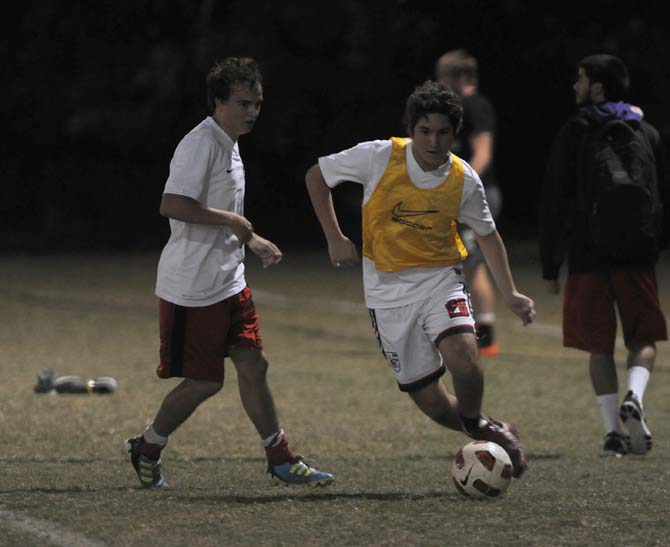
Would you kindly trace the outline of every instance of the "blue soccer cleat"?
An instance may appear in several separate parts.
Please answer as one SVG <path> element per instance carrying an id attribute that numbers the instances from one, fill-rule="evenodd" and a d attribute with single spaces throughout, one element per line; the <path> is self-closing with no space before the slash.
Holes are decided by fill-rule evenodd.
<path id="1" fill-rule="evenodd" d="M 288 486 L 297 485 L 305 485 L 321 487 L 331 484 L 334 480 L 334 476 L 330 473 L 322 472 L 308 465 L 300 457 L 292 461 L 277 465 L 268 464 L 268 468 L 267 475 L 270 480 L 279 482 Z"/>
<path id="2" fill-rule="evenodd" d="M 148 488 L 168 488 L 169 486 L 162 473 L 162 465 L 161 460 L 153 461 L 140 454 L 140 448 L 142 441 L 142 435 L 125 440 L 126 449 L 130 457 L 130 460 L 143 487 Z"/>

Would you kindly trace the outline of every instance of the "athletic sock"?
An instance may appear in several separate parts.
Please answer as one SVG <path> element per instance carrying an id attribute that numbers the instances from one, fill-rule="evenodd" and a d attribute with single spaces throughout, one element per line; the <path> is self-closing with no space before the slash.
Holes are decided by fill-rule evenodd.
<path id="1" fill-rule="evenodd" d="M 614 431 L 621 433 L 619 418 L 619 412 L 618 393 L 609 393 L 611 394 L 598 395 L 596 399 L 601 413 L 606 434 Z"/>
<path id="2" fill-rule="evenodd" d="M 482 348 L 487 347 L 493 345 L 495 341 L 494 328 L 492 324 L 486 324 L 476 323 L 476 329 L 477 343 L 478 347 Z"/>
<path id="3" fill-rule="evenodd" d="M 485 313 L 481 313 L 477 314 L 476 319 L 477 324 L 489 325 L 494 325 L 496 318 L 496 314 L 493 312 L 487 312 Z"/>
<path id="4" fill-rule="evenodd" d="M 142 437 L 143 441 L 140 447 L 140 454 L 149 459 L 155 461 L 159 460 L 163 448 L 167 445 L 168 437 L 159 435 L 155 430 L 152 422 L 145 430 Z"/>
<path id="5" fill-rule="evenodd" d="M 483 426 L 485 422 L 481 416 L 481 415 L 474 418 L 469 418 L 459 413 L 459 416 L 462 423 L 464 431 L 469 435 L 472 435 L 479 429 Z"/>
<path id="6" fill-rule="evenodd" d="M 633 392 L 633 393 L 641 405 L 643 404 L 643 398 L 650 376 L 650 371 L 646 368 L 638 365 L 634 365 L 628 369 L 628 389 Z"/>
<path id="7" fill-rule="evenodd" d="M 278 432 L 267 438 L 262 440 L 261 443 L 265 449 L 266 454 L 268 461 L 271 465 L 278 465 L 299 459 L 298 455 L 289 447 L 287 437 L 283 429 L 280 429 Z"/>

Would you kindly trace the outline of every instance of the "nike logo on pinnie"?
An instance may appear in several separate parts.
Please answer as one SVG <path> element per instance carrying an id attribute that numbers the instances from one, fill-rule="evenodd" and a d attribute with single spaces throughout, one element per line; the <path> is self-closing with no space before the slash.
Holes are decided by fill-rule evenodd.
<path id="1" fill-rule="evenodd" d="M 402 201 L 394 206 L 392 210 L 392 215 L 399 217 L 416 216 L 428 214 L 434 214 L 440 212 L 437 210 L 410 210 L 402 209 Z"/>

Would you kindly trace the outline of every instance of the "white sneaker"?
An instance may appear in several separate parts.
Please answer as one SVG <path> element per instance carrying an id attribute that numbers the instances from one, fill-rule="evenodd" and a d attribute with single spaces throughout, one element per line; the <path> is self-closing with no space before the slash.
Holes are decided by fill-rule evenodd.
<path id="1" fill-rule="evenodd" d="M 652 447 L 652 435 L 645 420 L 644 410 L 632 391 L 628 391 L 620 408 L 620 417 L 628 431 L 630 438 L 631 453 L 645 455 Z"/>

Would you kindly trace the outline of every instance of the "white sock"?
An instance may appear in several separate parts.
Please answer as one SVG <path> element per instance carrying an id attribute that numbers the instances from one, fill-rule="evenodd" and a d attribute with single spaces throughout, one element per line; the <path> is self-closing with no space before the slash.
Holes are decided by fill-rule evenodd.
<path id="1" fill-rule="evenodd" d="M 285 433 L 283 429 L 280 429 L 278 432 L 265 439 L 261 441 L 262 446 L 265 448 L 273 447 L 279 444 L 285 437 Z"/>
<path id="2" fill-rule="evenodd" d="M 619 412 L 618 393 L 612 393 L 610 394 L 598 395 L 596 398 L 601 413 L 606 434 L 612 431 L 621 432 L 619 420 Z"/>
<path id="3" fill-rule="evenodd" d="M 156 433 L 153 427 L 153 423 L 146 428 L 143 434 L 144 440 L 149 444 L 164 446 L 168 443 L 168 437 L 162 436 Z"/>
<path id="4" fill-rule="evenodd" d="M 645 367 L 634 365 L 628 369 L 628 389 L 633 392 L 633 393 L 642 406 L 643 396 L 645 391 L 650 377 L 650 371 Z"/>
<path id="5" fill-rule="evenodd" d="M 484 313 L 480 313 L 476 315 L 476 321 L 478 324 L 491 325 L 495 323 L 496 318 L 496 314 L 493 312 L 488 312 Z"/>

